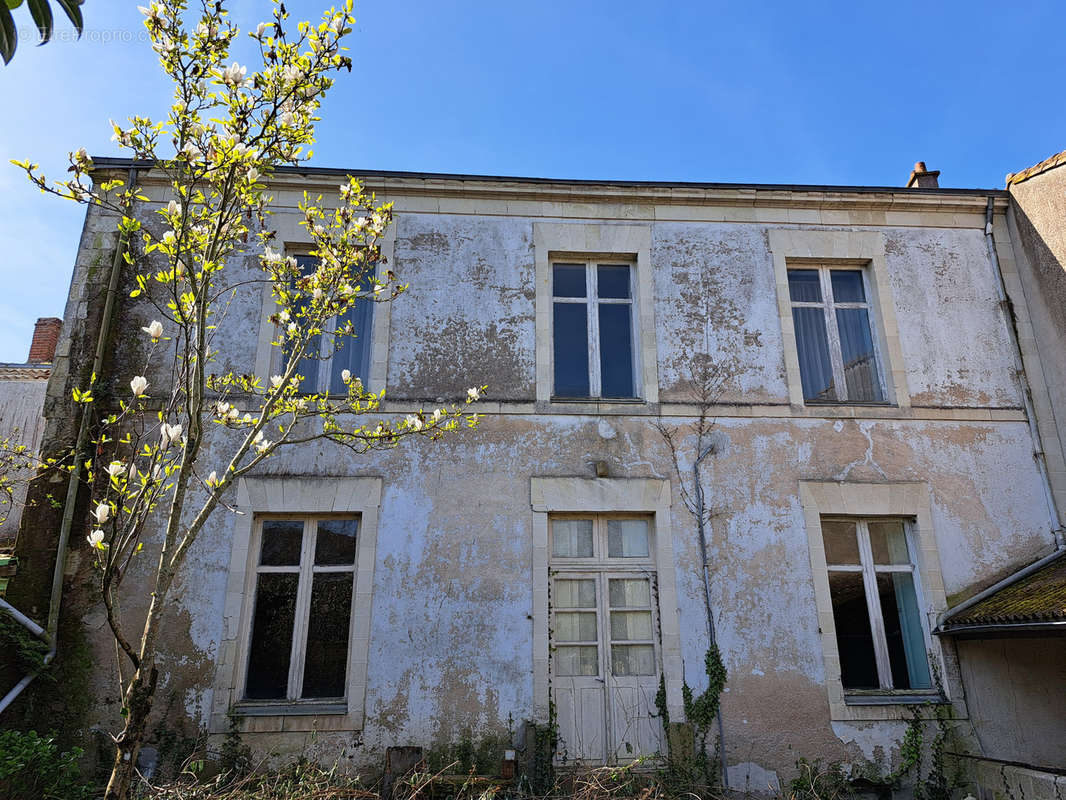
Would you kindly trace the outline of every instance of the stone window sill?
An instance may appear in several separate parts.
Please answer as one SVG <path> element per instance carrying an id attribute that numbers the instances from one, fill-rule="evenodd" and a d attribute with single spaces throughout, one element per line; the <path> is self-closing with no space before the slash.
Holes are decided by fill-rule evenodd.
<path id="1" fill-rule="evenodd" d="M 310 716 L 343 715 L 348 713 L 347 703 L 343 701 L 336 702 L 324 701 L 298 702 L 288 703 L 264 702 L 246 702 L 234 705 L 234 713 L 239 716 Z"/>
<path id="2" fill-rule="evenodd" d="M 849 706 L 913 705 L 926 703 L 945 704 L 949 702 L 940 692 L 922 692 L 851 692 L 845 693 L 845 704 Z"/>

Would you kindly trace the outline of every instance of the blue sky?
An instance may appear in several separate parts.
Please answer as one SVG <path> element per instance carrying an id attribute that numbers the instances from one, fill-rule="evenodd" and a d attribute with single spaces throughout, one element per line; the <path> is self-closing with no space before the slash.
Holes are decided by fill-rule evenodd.
<path id="1" fill-rule="evenodd" d="M 359 22 L 349 41 L 357 70 L 341 77 L 327 101 L 312 164 L 322 166 L 556 177 L 790 183 L 902 185 L 916 159 L 940 171 L 943 186 L 1000 188 L 1006 176 L 1066 148 L 1066 68 L 1062 40 L 1066 3 L 1049 2 L 677 2 L 666 4 L 589 0 L 514 2 L 503 0 L 365 0 L 355 8 Z M 119 155 L 106 120 L 136 113 L 158 116 L 169 98 L 133 2 L 90 0 L 85 4 L 86 36 L 75 43 L 57 11 L 57 41 L 35 48 L 27 31 L 12 64 L 0 68 L 0 243 L 5 254 L 5 290 L 0 297 L 0 361 L 22 361 L 37 316 L 61 316 L 80 234 L 82 209 L 37 193 L 7 160 L 28 157 L 59 176 L 67 152 L 83 145 L 93 155 Z M 269 15 L 265 0 L 230 2 L 233 19 L 245 29 Z M 289 0 L 293 20 L 318 17 L 326 2 Z M 27 28 L 29 13 L 21 7 L 15 17 Z"/>

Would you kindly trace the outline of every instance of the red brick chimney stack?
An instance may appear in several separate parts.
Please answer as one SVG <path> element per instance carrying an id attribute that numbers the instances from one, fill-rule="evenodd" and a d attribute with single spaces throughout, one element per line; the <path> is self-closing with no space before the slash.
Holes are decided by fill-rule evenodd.
<path id="1" fill-rule="evenodd" d="M 914 168 L 909 178 L 905 188 L 938 188 L 938 178 L 940 171 L 928 171 L 924 161 L 915 162 Z"/>
<path id="2" fill-rule="evenodd" d="M 53 361 L 62 325 L 62 320 L 58 318 L 39 318 L 36 322 L 28 358 L 28 363 L 49 363 Z"/>

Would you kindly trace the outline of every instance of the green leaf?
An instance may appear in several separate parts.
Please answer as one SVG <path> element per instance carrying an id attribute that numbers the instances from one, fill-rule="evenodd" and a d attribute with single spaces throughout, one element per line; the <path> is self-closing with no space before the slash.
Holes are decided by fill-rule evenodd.
<path id="1" fill-rule="evenodd" d="M 13 56 L 17 45 L 17 32 L 11 12 L 7 4 L 0 4 L 0 56 L 5 64 L 9 63 Z"/>
<path id="2" fill-rule="evenodd" d="M 56 0 L 63 9 L 77 31 L 79 36 L 83 33 L 83 20 L 80 8 L 81 0 Z"/>
<path id="3" fill-rule="evenodd" d="M 29 9 L 40 35 L 40 45 L 48 42 L 52 34 L 53 24 L 53 16 L 49 5 L 48 0 L 28 0 Z"/>

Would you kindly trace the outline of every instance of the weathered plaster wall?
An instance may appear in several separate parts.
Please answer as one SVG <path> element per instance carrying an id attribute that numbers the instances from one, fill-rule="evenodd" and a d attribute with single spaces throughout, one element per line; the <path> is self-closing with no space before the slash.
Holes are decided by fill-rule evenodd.
<path id="1" fill-rule="evenodd" d="M 994 418 L 988 408 L 1017 408 L 1005 330 L 988 284 L 990 271 L 979 228 L 886 227 L 887 258 L 911 392 L 932 410 L 790 409 L 772 263 L 766 241 L 770 223 L 672 221 L 651 223 L 660 383 L 666 425 L 682 426 L 686 362 L 699 357 L 739 364 L 722 400 L 762 410 L 719 409 L 719 453 L 710 462 L 713 597 L 730 680 L 723 705 L 730 762 L 790 775 L 796 756 L 856 759 L 892 754 L 902 730 L 895 722 L 835 723 L 830 719 L 806 531 L 798 496 L 799 480 L 922 481 L 929 485 L 941 569 L 950 595 L 1051 542 L 1025 419 L 1014 410 Z M 362 732 L 318 734 L 311 749 L 326 758 L 378 765 L 384 745 L 453 742 L 465 728 L 500 730 L 531 716 L 533 705 L 530 477 L 594 475 L 593 463 L 606 460 L 611 477 L 673 479 L 671 461 L 648 407 L 635 406 L 613 415 L 534 414 L 535 344 L 532 216 L 406 213 L 400 197 L 393 268 L 412 289 L 392 306 L 389 363 L 390 413 L 410 410 L 404 398 L 456 397 L 472 384 L 489 384 L 483 427 L 434 445 L 418 442 L 358 459 L 339 449 L 311 446 L 276 456 L 261 473 L 278 476 L 381 476 L 384 484 L 374 576 L 366 718 Z M 179 583 L 167 630 L 160 697 L 174 697 L 170 721 L 205 727 L 211 710 L 229 699 L 212 696 L 226 621 L 226 586 L 235 516 L 222 511 L 207 525 Z M 704 684 L 705 623 L 695 528 L 674 485 L 672 531 L 676 574 L 686 676 L 698 691 Z M 262 341 L 262 293 L 257 290 L 234 299 L 219 334 L 235 369 L 252 370 Z M 307 733 L 249 734 L 255 746 L 295 753 L 312 739 Z M 118 715 L 114 692 L 100 685 L 92 722 L 112 728 Z M 142 363 L 144 343 L 119 340 L 113 362 L 124 370 Z M 152 313 L 123 301 L 123 329 L 137 331 Z M 86 618 L 102 660 L 109 645 L 98 612 Z M 251 254 L 232 273 L 237 280 L 256 271 Z M 948 691 L 961 699 L 948 655 Z M 205 459 L 224 451 L 213 442 Z M 586 206 L 587 222 L 601 209 Z"/>
<path id="2" fill-rule="evenodd" d="M 1066 741 L 1062 734 L 1066 711 L 1066 638 L 1046 635 L 1032 638 L 1017 637 L 983 640 L 960 640 L 957 645 L 971 715 L 983 756 L 1059 770 L 1066 762 Z"/>
<path id="3" fill-rule="evenodd" d="M 46 379 L 22 379 L 14 380 L 0 379 L 0 437 L 11 438 L 12 442 L 27 446 L 31 452 L 36 453 L 40 445 L 44 427 L 42 413 L 47 385 Z M 30 475 L 15 476 L 20 482 L 16 485 L 10 505 L 5 496 L 0 511 L 6 518 L 0 524 L 0 540 L 12 538 L 17 532 L 28 487 L 24 482 Z"/>

